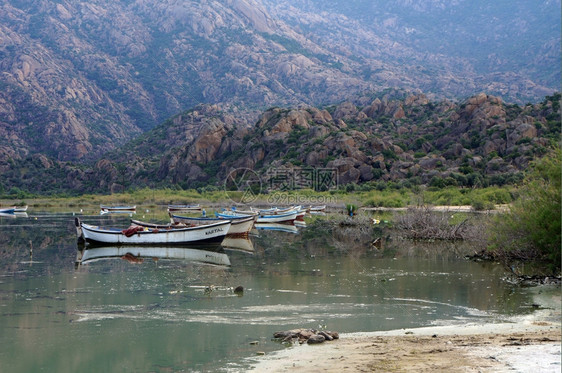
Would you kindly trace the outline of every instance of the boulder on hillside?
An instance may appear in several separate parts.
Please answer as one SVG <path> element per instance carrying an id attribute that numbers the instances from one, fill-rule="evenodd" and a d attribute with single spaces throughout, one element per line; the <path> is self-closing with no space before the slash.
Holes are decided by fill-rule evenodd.
<path id="1" fill-rule="evenodd" d="M 337 107 L 334 113 L 333 118 L 337 120 L 337 119 L 341 119 L 346 120 L 353 119 L 357 117 L 358 113 L 357 107 L 352 103 L 350 102 L 344 102 Z"/>
<path id="2" fill-rule="evenodd" d="M 419 166 L 426 170 L 432 170 L 443 165 L 445 163 L 445 159 L 442 157 L 425 157 L 419 160 Z"/>

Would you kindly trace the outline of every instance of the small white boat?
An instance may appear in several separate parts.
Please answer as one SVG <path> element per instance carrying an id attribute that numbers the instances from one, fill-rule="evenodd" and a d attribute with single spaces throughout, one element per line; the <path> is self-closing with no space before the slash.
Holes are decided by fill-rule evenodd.
<path id="1" fill-rule="evenodd" d="M 266 215 L 262 215 L 258 216 L 256 223 L 292 223 L 297 217 L 299 213 L 295 211 L 283 214 Z"/>
<path id="2" fill-rule="evenodd" d="M 256 223 L 292 223 L 297 218 L 298 212 L 294 211 L 284 214 L 262 215 L 263 214 L 258 215 L 257 218 Z M 233 217 L 237 217 L 248 216 L 243 213 L 233 212 L 224 212 L 222 213 L 217 213 L 217 216 L 228 219 Z"/>
<path id="3" fill-rule="evenodd" d="M 170 215 L 172 223 L 176 224 L 181 223 L 189 225 L 197 225 L 214 223 L 229 220 L 231 221 L 231 225 L 228 231 L 227 235 L 241 235 L 248 234 L 254 225 L 254 224 L 258 216 L 247 216 L 227 218 L 189 217 L 180 216 L 174 215 Z"/>
<path id="4" fill-rule="evenodd" d="M 142 227 L 134 225 L 126 229 L 116 228 L 107 228 L 81 223 L 80 224 L 80 233 L 86 242 L 92 244 L 129 244 L 137 245 L 141 244 L 152 245 L 176 245 L 199 244 L 220 244 L 226 235 L 231 225 L 231 221 L 225 220 L 225 221 L 216 223 L 191 227 L 173 228 L 167 229 Z"/>
<path id="5" fill-rule="evenodd" d="M 14 208 L 14 212 L 26 212 L 28 208 L 28 206 L 26 205 L 24 206 L 15 206 Z"/>
<path id="6" fill-rule="evenodd" d="M 131 206 L 125 205 L 120 206 L 116 206 L 100 205 L 101 214 L 112 213 L 132 213 L 136 212 L 136 205 Z"/>
<path id="7" fill-rule="evenodd" d="M 231 264 L 228 256 L 225 252 L 207 250 L 196 248 L 176 247 L 137 246 L 104 246 L 106 247 L 86 248 L 77 257 L 76 264 L 84 264 L 107 259 L 121 259 L 136 263 L 141 263 L 146 259 L 159 260 L 163 259 L 168 260 L 184 260 L 204 264 L 208 264 L 222 266 L 230 266 Z"/>
<path id="8" fill-rule="evenodd" d="M 250 208 L 251 211 L 260 215 L 267 215 L 286 214 L 294 211 L 299 212 L 303 211 L 303 216 L 306 211 L 299 205 L 295 206 L 292 206 L 283 208 L 275 207 L 270 208 L 266 209 L 258 209 L 251 207 Z"/>
<path id="9" fill-rule="evenodd" d="M 201 207 L 198 203 L 193 205 L 168 205 L 167 209 L 169 213 L 170 212 L 174 212 L 189 211 L 201 211 Z"/>
<path id="10" fill-rule="evenodd" d="M 310 206 L 308 209 L 311 214 L 318 213 L 320 213 L 325 212 L 326 208 L 326 205 L 322 205 L 320 206 Z"/>
<path id="11" fill-rule="evenodd" d="M 297 213 L 296 218 L 296 220 L 304 221 L 304 217 L 306 214 L 306 209 L 303 209 L 302 206 L 298 205 L 297 206 L 293 206 L 284 208 L 279 208 L 275 207 L 271 209 L 264 210 L 260 210 L 260 215 L 264 216 L 277 215 L 284 215 L 295 212 Z"/>

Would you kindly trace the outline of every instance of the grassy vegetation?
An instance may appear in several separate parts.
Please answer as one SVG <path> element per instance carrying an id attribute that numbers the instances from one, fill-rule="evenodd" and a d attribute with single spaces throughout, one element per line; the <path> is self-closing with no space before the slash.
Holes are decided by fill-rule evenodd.
<path id="1" fill-rule="evenodd" d="M 307 189 L 284 192 L 273 192 L 255 195 L 252 200 L 248 200 L 248 204 L 257 206 L 284 205 L 325 205 L 344 208 L 348 205 L 353 205 L 358 208 L 367 207 L 402 208 L 412 206 L 432 205 L 437 206 L 472 206 L 474 210 L 492 209 L 499 204 L 509 204 L 516 200 L 519 194 L 519 189 L 513 186 L 502 186 L 504 187 L 470 188 L 449 187 L 443 188 L 388 188 L 381 190 L 354 191 L 336 190 L 319 192 Z M 236 192 L 220 190 L 206 190 L 156 189 L 144 188 L 127 192 L 106 195 L 88 194 L 79 196 L 45 197 L 5 198 L 0 201 L 1 205 L 27 204 L 37 207 L 50 207 L 63 206 L 78 207 L 97 206 L 101 204 L 134 204 L 140 206 L 154 207 L 170 204 L 183 204 L 198 203 L 204 205 L 221 205 L 225 207 L 232 206 L 243 197 L 242 192 Z"/>
<path id="2" fill-rule="evenodd" d="M 527 177 L 519 199 L 511 206 L 509 212 L 496 219 L 491 229 L 493 233 L 490 248 L 493 253 L 508 264 L 511 269 L 513 261 L 545 260 L 551 272 L 555 274 L 560 274 L 561 262 L 561 187 L 562 154 L 560 148 L 532 164 L 532 170 Z"/>

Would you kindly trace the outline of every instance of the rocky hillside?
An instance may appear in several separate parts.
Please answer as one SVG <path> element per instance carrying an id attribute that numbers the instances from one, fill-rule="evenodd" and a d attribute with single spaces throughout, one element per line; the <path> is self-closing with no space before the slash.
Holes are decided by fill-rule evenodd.
<path id="1" fill-rule="evenodd" d="M 448 101 L 431 101 L 424 95 L 406 95 L 399 92 L 391 92 L 376 98 L 367 98 L 322 109 L 311 107 L 296 109 L 273 108 L 263 113 L 254 127 L 236 130 L 227 123 L 218 122 L 206 128 L 193 142 L 163 156 L 159 163 L 158 176 L 169 183 L 184 186 L 204 185 L 210 181 L 220 185 L 231 171 L 237 168 L 247 168 L 257 171 L 265 181 L 280 170 L 309 169 L 336 169 L 340 185 L 365 183 L 379 181 L 392 181 L 410 184 L 481 186 L 491 184 L 503 184 L 517 181 L 532 159 L 545 153 L 547 148 L 558 141 L 560 133 L 560 95 L 548 98 L 542 103 L 523 107 L 504 104 L 500 98 L 482 93 L 459 104 Z"/>
<path id="2" fill-rule="evenodd" d="M 0 2 L 0 170 L 31 157 L 59 161 L 93 160 L 182 111 L 200 104 L 219 104 L 234 110 L 259 112 L 269 107 L 318 106 L 389 87 L 420 89 L 432 97 L 467 97 L 484 90 L 510 102 L 537 102 L 560 86 L 560 1 L 520 2 L 514 7 L 511 3 L 465 0 L 452 2 L 433 0 L 408 1 L 402 0 L 385 1 L 357 0 L 343 2 L 258 0 L 200 1 L 88 1 L 19 0 Z"/>
<path id="3" fill-rule="evenodd" d="M 519 181 L 530 160 L 546 153 L 547 149 L 558 142 L 560 137 L 560 94 L 548 97 L 541 103 L 522 106 L 504 103 L 500 98 L 482 93 L 459 103 L 447 100 L 433 101 L 423 94 L 412 95 L 402 91 L 391 90 L 374 97 L 365 97 L 328 107 L 272 108 L 262 113 L 257 121 L 250 124 L 231 111 L 219 106 L 202 105 L 174 117 L 89 167 L 51 161 L 43 156 L 30 157 L 4 170 L 5 179 L 4 192 L 15 194 L 21 190 L 49 192 L 60 188 L 71 193 L 88 192 L 114 192 L 143 186 L 185 188 L 212 187 L 223 188 L 228 175 L 235 169 L 253 169 L 267 185 L 272 186 L 272 178 L 306 170 L 331 170 L 336 174 L 338 186 L 392 182 L 407 186 L 424 184 L 440 187 L 448 185 L 471 186 L 501 185 Z"/>

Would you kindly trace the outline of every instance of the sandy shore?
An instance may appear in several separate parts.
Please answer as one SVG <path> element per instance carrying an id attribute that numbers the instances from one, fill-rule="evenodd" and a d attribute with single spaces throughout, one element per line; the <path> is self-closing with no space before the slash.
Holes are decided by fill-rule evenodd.
<path id="1" fill-rule="evenodd" d="M 495 205 L 493 210 L 485 210 L 479 211 L 475 210 L 472 206 L 468 205 L 452 206 L 454 205 L 434 206 L 427 206 L 425 207 L 433 211 L 445 211 L 453 213 L 456 212 L 464 212 L 485 213 L 485 214 L 501 212 L 505 212 L 509 210 L 509 205 L 505 204 Z M 396 208 L 386 207 L 361 207 L 360 210 L 369 211 L 407 211 L 410 207 L 400 207 Z"/>
<path id="2" fill-rule="evenodd" d="M 561 372 L 561 352 L 560 295 L 559 291 L 540 298 L 541 309 L 529 315 L 512 319 L 508 322 L 429 327 L 378 332 L 342 334 L 340 339 L 318 345 L 298 345 L 260 358 L 252 369 L 256 372 L 307 372 L 314 371 L 337 372 L 343 371 L 356 372 L 555 372 Z"/>

